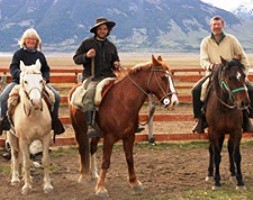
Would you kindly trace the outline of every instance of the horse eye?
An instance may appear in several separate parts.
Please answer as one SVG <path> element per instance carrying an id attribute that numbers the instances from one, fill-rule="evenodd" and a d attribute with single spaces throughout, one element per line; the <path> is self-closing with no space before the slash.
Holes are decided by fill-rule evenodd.
<path id="1" fill-rule="evenodd" d="M 23 82 L 26 84 L 29 82 L 25 81 Z"/>
<path id="2" fill-rule="evenodd" d="M 166 75 L 164 75 L 160 78 L 163 80 L 167 80 L 168 79 Z"/>

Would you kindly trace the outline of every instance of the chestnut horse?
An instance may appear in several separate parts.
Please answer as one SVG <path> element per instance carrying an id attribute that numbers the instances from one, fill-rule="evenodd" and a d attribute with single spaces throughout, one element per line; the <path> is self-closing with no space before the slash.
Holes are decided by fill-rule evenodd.
<path id="1" fill-rule="evenodd" d="M 212 75 L 213 81 L 211 90 L 209 94 L 206 110 L 206 117 L 208 125 L 209 143 L 209 152 L 210 156 L 208 172 L 207 181 L 213 176 L 213 172 L 215 167 L 215 176 L 214 174 L 215 185 L 211 188 L 214 190 L 221 186 L 220 179 L 220 170 L 221 155 L 220 155 L 226 132 L 229 134 L 228 144 L 228 148 L 230 167 L 230 172 L 232 177 L 236 177 L 237 181 L 237 189 L 242 188 L 244 185 L 241 169 L 241 164 L 240 143 L 242 136 L 243 112 L 249 105 L 250 101 L 245 84 L 245 79 L 244 66 L 240 63 L 240 59 L 233 59 L 228 62 L 221 57 L 221 63 L 217 69 Z"/>
<path id="2" fill-rule="evenodd" d="M 163 61 L 161 57 L 156 58 L 152 55 L 152 62 L 137 65 L 130 70 L 122 79 L 113 85 L 103 98 L 96 116 L 96 121 L 100 127 L 104 135 L 103 142 L 103 156 L 101 173 L 96 186 L 96 194 L 107 194 L 107 190 L 105 186 L 105 179 L 107 171 L 110 166 L 110 159 L 113 147 L 116 142 L 122 139 L 123 141 L 123 146 L 128 167 L 128 177 L 129 185 L 136 191 L 143 189 L 142 183 L 137 179 L 134 168 L 133 147 L 135 140 L 135 131 L 138 125 L 138 114 L 147 97 L 148 94 L 154 94 L 158 100 L 158 102 L 164 104 L 165 107 L 172 108 L 178 103 L 178 98 L 173 83 L 169 68 Z M 81 175 L 80 180 L 86 179 L 89 175 L 91 167 L 93 178 L 95 178 L 96 176 L 94 162 L 90 168 L 90 155 L 94 156 L 100 138 L 92 138 L 90 145 L 86 134 L 87 128 L 85 114 L 80 110 L 69 104 L 71 120 L 79 147 L 79 151 L 81 158 Z M 69 101 L 74 91 L 76 87 L 73 87 L 69 94 Z"/>

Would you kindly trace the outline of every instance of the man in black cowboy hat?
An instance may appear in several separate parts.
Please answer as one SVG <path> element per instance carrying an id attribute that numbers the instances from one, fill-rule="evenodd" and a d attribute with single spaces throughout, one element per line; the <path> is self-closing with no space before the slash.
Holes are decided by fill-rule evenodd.
<path id="1" fill-rule="evenodd" d="M 101 137 L 103 136 L 97 125 L 93 119 L 95 119 L 95 112 L 93 104 L 93 101 L 95 93 L 95 89 L 98 82 L 105 78 L 110 77 L 116 77 L 112 70 L 120 68 L 120 63 L 116 46 L 112 42 L 107 39 L 112 29 L 115 25 L 115 22 L 107 20 L 106 18 L 98 18 L 95 25 L 90 30 L 91 33 L 94 33 L 94 37 L 83 40 L 81 44 L 78 48 L 73 58 L 74 62 L 77 64 L 82 64 L 84 69 L 83 74 L 82 81 L 88 78 L 92 80 L 91 81 L 87 89 L 85 104 L 88 104 L 87 108 L 88 109 L 84 111 L 86 115 L 87 123 L 89 126 L 88 133 L 87 133 L 89 137 Z"/>
<path id="2" fill-rule="evenodd" d="M 86 100 L 82 102 L 89 108 L 84 111 L 86 115 L 87 123 L 89 127 L 87 135 L 90 137 L 102 137 L 103 135 L 95 121 L 95 112 L 93 102 L 94 97 L 95 93 L 95 89 L 98 82 L 105 78 L 110 77 L 116 77 L 112 70 L 120 68 L 120 62 L 116 46 L 112 42 L 107 39 L 112 29 L 115 25 L 115 22 L 107 20 L 106 18 L 98 18 L 95 25 L 90 30 L 91 33 L 94 33 L 94 37 L 83 40 L 81 44 L 73 57 L 74 62 L 77 64 L 82 64 L 84 68 L 82 81 L 88 78 L 92 80 L 89 84 L 87 90 L 88 90 L 85 96 Z M 145 128 L 137 127 L 136 133 L 141 131 Z"/>

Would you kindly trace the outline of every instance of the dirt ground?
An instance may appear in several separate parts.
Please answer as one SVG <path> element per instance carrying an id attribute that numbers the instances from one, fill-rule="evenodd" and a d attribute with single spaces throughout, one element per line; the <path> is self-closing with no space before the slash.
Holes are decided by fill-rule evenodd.
<path id="1" fill-rule="evenodd" d="M 145 144 L 136 144 L 134 148 L 134 152 L 136 172 L 138 178 L 143 183 L 145 188 L 143 192 L 139 193 L 134 193 L 128 185 L 127 180 L 127 168 L 121 144 L 115 146 L 111 160 L 111 164 L 106 181 L 109 197 L 105 199 L 119 200 L 120 199 L 214 199 L 207 196 L 213 193 L 211 190 L 212 183 L 206 183 L 204 180 L 207 174 L 208 158 L 208 142 L 200 142 L 202 143 L 179 144 L 159 144 L 152 146 Z M 79 155 L 76 147 L 67 147 L 69 148 L 52 149 L 50 154 L 51 160 L 51 177 L 54 190 L 51 194 L 45 195 L 42 189 L 43 169 L 32 169 L 32 175 L 34 179 L 33 184 L 33 190 L 26 196 L 22 196 L 20 192 L 22 184 L 14 187 L 10 185 L 9 165 L 9 161 L 0 158 L 1 167 L 0 176 L 0 189 L 1 193 L 0 200 L 7 200 L 18 199 L 22 200 L 33 199 L 39 200 L 43 199 L 54 200 L 72 200 L 95 199 L 102 199 L 96 196 L 94 190 L 96 181 L 83 184 L 77 182 L 79 175 Z M 242 145 L 242 169 L 247 190 L 252 194 L 253 190 L 253 181 L 252 160 L 253 142 L 249 141 Z M 229 176 L 228 157 L 225 147 L 222 153 L 221 174 L 223 189 L 227 191 L 235 191 L 235 183 L 228 182 Z M 98 152 L 98 167 L 101 163 L 101 147 Z M 197 191 L 203 191 L 204 197 L 197 192 Z M 223 199 L 235 199 L 233 198 L 220 198 Z M 37 155 L 36 160 L 41 158 Z"/>

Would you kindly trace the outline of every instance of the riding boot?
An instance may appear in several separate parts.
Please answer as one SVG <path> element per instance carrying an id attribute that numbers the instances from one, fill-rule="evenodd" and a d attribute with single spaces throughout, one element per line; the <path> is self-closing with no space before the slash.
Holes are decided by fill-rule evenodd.
<path id="1" fill-rule="evenodd" d="M 88 126 L 87 135 L 89 137 L 103 137 L 103 134 L 99 127 L 95 121 L 95 111 L 91 110 L 89 110 L 85 112 L 87 125 Z"/>
<path id="2" fill-rule="evenodd" d="M 55 135 L 59 135 L 64 133 L 65 131 L 64 127 L 62 123 L 58 117 L 58 114 L 56 114 L 53 112 L 51 112 L 52 120 L 52 130 L 53 130 Z"/>
<path id="3" fill-rule="evenodd" d="M 202 115 L 197 119 L 197 121 L 192 130 L 193 133 L 204 134 L 204 132 L 205 134 L 204 129 L 207 128 L 207 124 L 204 114 L 200 114 Z"/>
<path id="4" fill-rule="evenodd" d="M 246 132 L 253 133 L 253 125 L 246 110 L 244 110 L 243 113 L 243 132 Z"/>
<path id="5" fill-rule="evenodd" d="M 5 130 L 10 130 L 11 125 L 10 124 L 9 119 L 7 115 L 3 116 L 5 117 L 0 118 L 0 135 L 2 135 L 2 132 Z"/>

